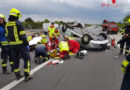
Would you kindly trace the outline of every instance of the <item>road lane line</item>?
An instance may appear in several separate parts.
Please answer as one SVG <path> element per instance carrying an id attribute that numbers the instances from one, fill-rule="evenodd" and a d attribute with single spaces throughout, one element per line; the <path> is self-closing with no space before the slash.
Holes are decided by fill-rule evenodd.
<path id="1" fill-rule="evenodd" d="M 24 77 L 19 80 L 15 80 L 10 83 L 2 88 L 0 90 L 9 90 L 20 83 L 24 80 Z M 50 62 L 53 60 L 51 59 L 42 64 L 37 66 L 37 67 L 31 70 L 30 75 L 34 74 L 36 72 L 41 69 L 41 68 L 45 66 Z"/>

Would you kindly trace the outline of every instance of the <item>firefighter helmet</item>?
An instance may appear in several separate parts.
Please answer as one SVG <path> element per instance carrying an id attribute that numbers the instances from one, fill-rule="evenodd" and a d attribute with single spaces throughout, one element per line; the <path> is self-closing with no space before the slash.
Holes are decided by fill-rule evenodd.
<path id="1" fill-rule="evenodd" d="M 128 19 L 128 23 L 130 23 L 130 19 Z"/>
<path id="2" fill-rule="evenodd" d="M 2 14 L 0 14 L 0 18 L 4 19 L 5 22 L 5 16 Z"/>
<path id="3" fill-rule="evenodd" d="M 21 12 L 18 10 L 14 8 L 13 7 L 10 11 L 10 15 L 17 17 L 18 17 L 19 20 L 21 17 Z"/>

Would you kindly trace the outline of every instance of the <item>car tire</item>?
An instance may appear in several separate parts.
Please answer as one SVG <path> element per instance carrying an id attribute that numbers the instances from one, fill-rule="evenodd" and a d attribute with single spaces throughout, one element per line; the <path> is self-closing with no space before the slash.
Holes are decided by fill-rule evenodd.
<path id="1" fill-rule="evenodd" d="M 79 24 L 78 22 L 77 27 L 82 28 L 83 28 L 82 24 L 80 22 Z"/>
<path id="2" fill-rule="evenodd" d="M 81 37 L 81 42 L 84 44 L 88 44 L 92 38 L 89 34 L 84 34 L 82 38 Z"/>
<path id="3" fill-rule="evenodd" d="M 66 27 L 68 26 L 64 24 L 62 27 L 62 32 L 65 33 L 68 27 Z"/>
<path id="4" fill-rule="evenodd" d="M 107 38 L 107 34 L 103 33 L 98 34 L 102 36 L 103 36 L 106 41 Z"/>

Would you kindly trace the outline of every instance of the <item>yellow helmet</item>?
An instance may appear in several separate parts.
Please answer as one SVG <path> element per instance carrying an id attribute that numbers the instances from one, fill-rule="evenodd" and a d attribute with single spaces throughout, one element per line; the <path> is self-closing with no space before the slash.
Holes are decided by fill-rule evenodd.
<path id="1" fill-rule="evenodd" d="M 14 8 L 13 7 L 10 11 L 10 15 L 17 17 L 18 17 L 18 20 L 21 16 L 21 12 L 18 10 Z"/>
<path id="2" fill-rule="evenodd" d="M 42 37 L 44 37 L 42 38 L 46 37 L 43 33 L 41 36 Z"/>
<path id="3" fill-rule="evenodd" d="M 5 16 L 2 14 L 0 14 L 0 18 L 3 18 L 5 22 Z"/>
<path id="4" fill-rule="evenodd" d="M 128 23 L 130 23 L 130 19 L 128 19 Z"/>

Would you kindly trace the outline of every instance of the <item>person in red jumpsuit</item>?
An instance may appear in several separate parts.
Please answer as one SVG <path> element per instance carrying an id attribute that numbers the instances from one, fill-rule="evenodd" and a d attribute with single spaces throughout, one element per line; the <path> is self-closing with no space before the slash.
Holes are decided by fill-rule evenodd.
<path id="1" fill-rule="evenodd" d="M 55 34 L 55 43 L 59 46 L 60 34 L 60 32 L 57 27 L 54 32 Z"/>
<path id="2" fill-rule="evenodd" d="M 46 46 L 48 51 L 50 51 L 57 48 L 57 46 L 55 42 L 55 38 L 52 38 L 52 40 L 48 42 Z"/>
<path id="3" fill-rule="evenodd" d="M 65 41 L 67 41 L 69 45 L 69 50 L 73 53 L 77 53 L 80 49 L 80 44 L 75 40 L 69 40 L 69 38 L 67 37 L 65 37 Z"/>

